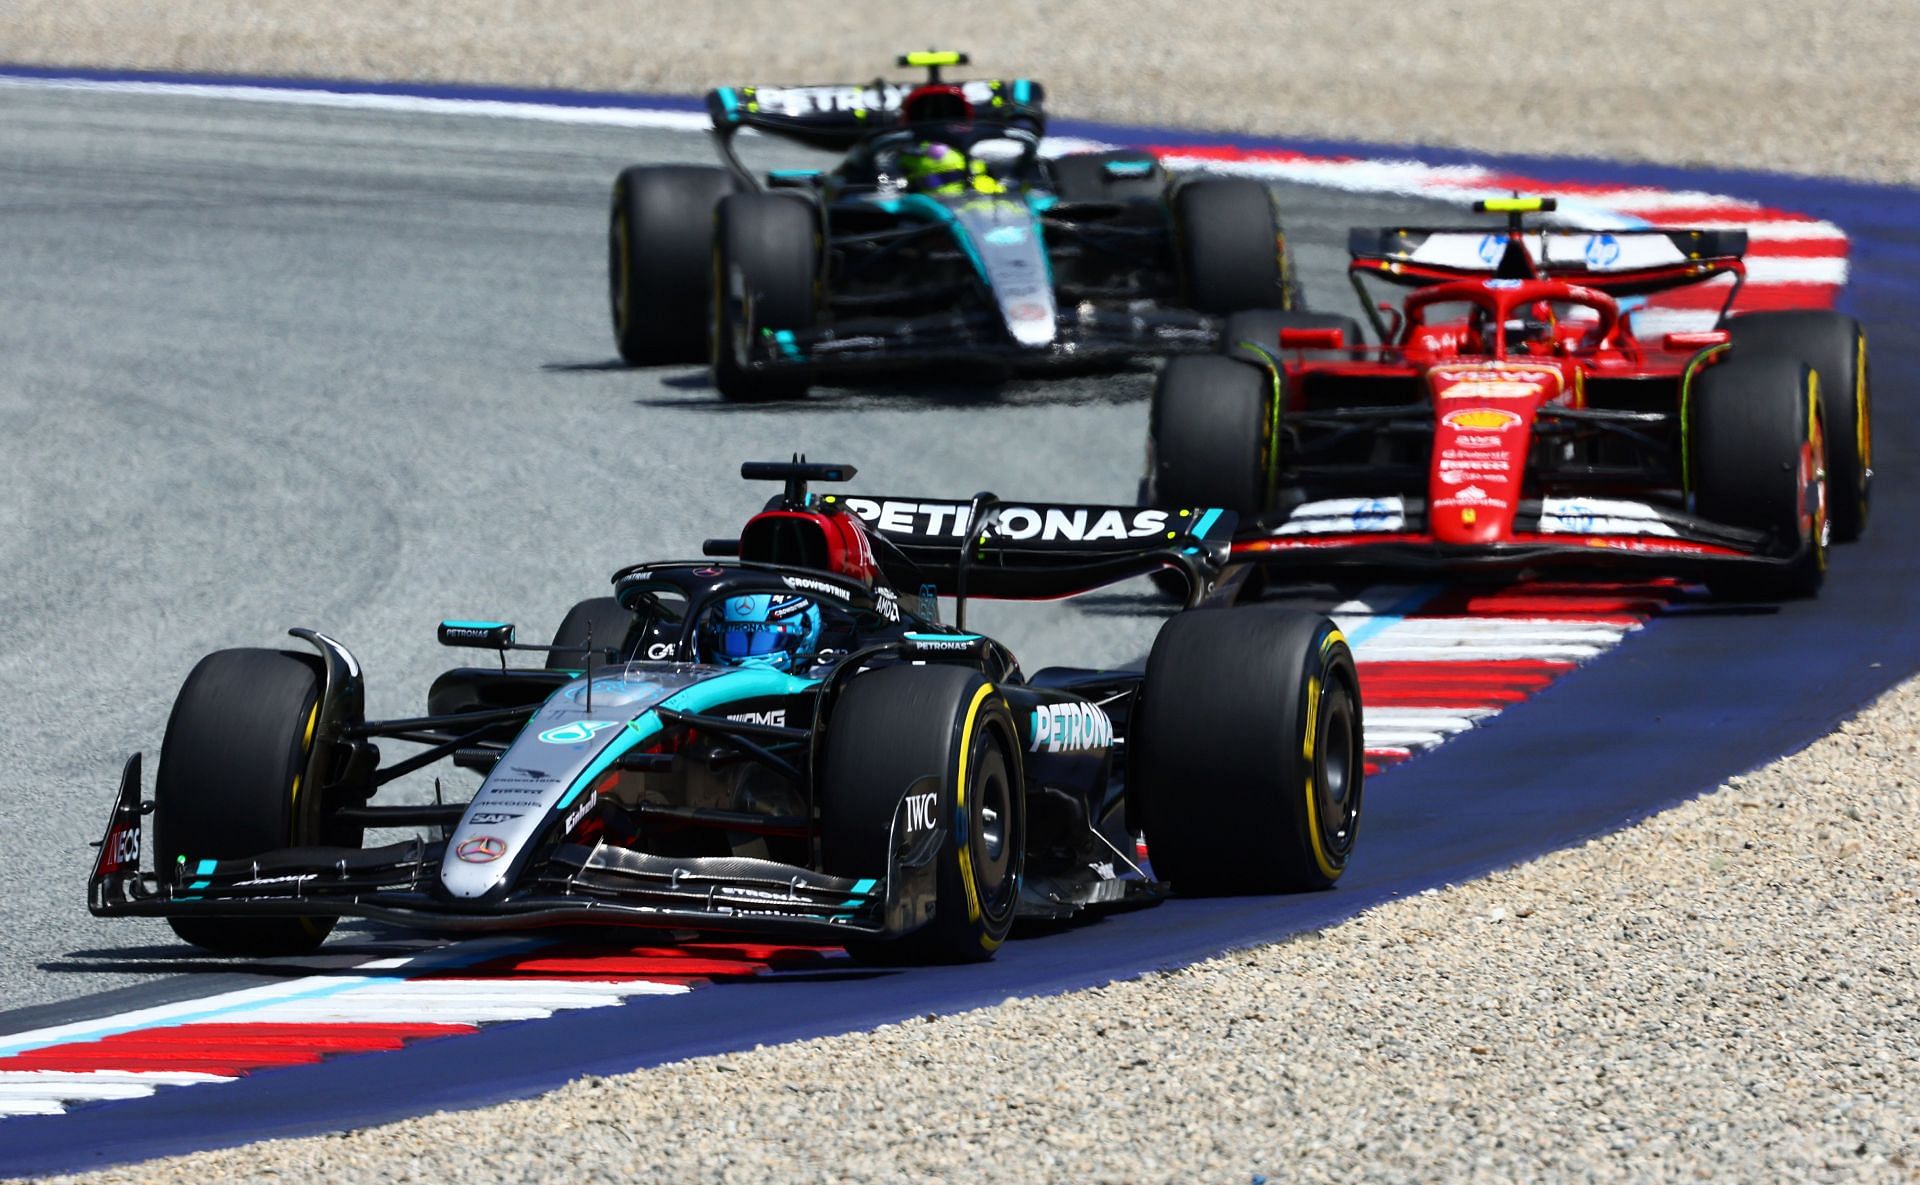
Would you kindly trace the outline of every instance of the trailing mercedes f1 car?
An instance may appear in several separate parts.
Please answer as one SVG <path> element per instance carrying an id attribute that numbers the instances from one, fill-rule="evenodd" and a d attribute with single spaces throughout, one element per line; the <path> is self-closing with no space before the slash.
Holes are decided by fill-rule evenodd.
<path id="1" fill-rule="evenodd" d="M 610 282 L 614 329 L 623 359 L 638 365 L 710 360 L 715 386 L 728 399 L 797 396 L 819 376 L 862 368 L 990 359 L 1016 367 L 1213 347 L 1219 326 L 1201 314 L 1293 307 L 1296 289 L 1285 239 L 1269 190 L 1253 180 L 1217 178 L 1171 182 L 1153 155 L 1135 150 L 1041 158 L 1044 88 L 1028 79 L 942 82 L 941 67 L 966 64 L 965 54 L 902 55 L 900 65 L 928 68 L 925 85 L 730 87 L 711 91 L 707 103 L 725 167 L 635 166 L 616 180 L 610 218 Z M 836 168 L 753 174 L 734 153 L 735 136 L 748 129 L 844 155 Z"/>
<path id="2" fill-rule="evenodd" d="M 881 959 L 968 960 L 991 956 L 1016 920 L 1153 902 L 1167 891 L 1254 893 L 1329 887 L 1353 850 L 1363 791 L 1361 703 L 1352 656 L 1333 623 L 1313 613 L 1208 609 L 1232 593 L 1220 567 L 1233 518 L 1220 512 L 814 495 L 807 483 L 851 478 L 850 466 L 750 463 L 743 475 L 783 481 L 784 491 L 706 559 L 632 566 L 615 575 L 613 595 L 577 604 L 548 645 L 522 645 L 507 622 L 443 621 L 440 641 L 498 654 L 499 665 L 451 669 L 434 680 L 420 718 L 367 720 L 361 666 L 339 642 L 312 630 L 293 630 L 312 653 L 249 648 L 211 653 L 185 680 L 168 723 L 150 800 L 137 754 L 128 761 L 88 888 L 95 914 L 165 916 L 182 938 L 212 950 L 257 955 L 313 947 L 343 915 L 456 931 L 586 924 L 805 935 Z M 1051 668 L 1026 674 L 1006 647 L 963 627 L 966 593 L 1050 598 L 1165 567 L 1189 578 L 1194 608 L 1165 623 L 1143 672 Z M 444 760 L 484 776 L 467 803 L 380 803 L 389 784 Z M 426 834 L 365 847 L 366 828 L 418 828 Z M 938 622 L 938 593 L 957 597 L 955 624 Z M 508 668 L 512 652 L 543 655 L 538 668 Z M 155 863 L 142 868 L 143 828 L 151 821 Z M 894 572 L 911 573 L 912 603 L 894 590 Z"/>
<path id="3" fill-rule="evenodd" d="M 1367 346 L 1354 319 L 1331 314 L 1247 313 L 1231 320 L 1222 354 L 1171 359 L 1160 378 L 1152 405 L 1143 499 L 1227 506 L 1241 518 L 1233 555 L 1286 574 L 1365 567 L 1641 571 L 1703 580 L 1724 595 L 1763 598 L 1812 594 L 1823 580 L 1829 539 L 1855 539 L 1867 523 L 1872 472 L 1868 354 L 1865 333 L 1854 319 L 1829 310 L 1728 313 L 1744 272 L 1745 233 L 1731 230 L 1527 229 L 1524 214 L 1555 209 L 1552 199 L 1518 198 L 1476 203 L 1476 210 L 1507 213 L 1507 228 L 1353 230 L 1349 272 L 1381 345 Z M 1716 281 L 1727 294 L 1710 329 L 1638 334 L 1629 302 L 1648 293 Z M 1368 304 L 1367 279 L 1411 288 L 1400 306 Z"/>

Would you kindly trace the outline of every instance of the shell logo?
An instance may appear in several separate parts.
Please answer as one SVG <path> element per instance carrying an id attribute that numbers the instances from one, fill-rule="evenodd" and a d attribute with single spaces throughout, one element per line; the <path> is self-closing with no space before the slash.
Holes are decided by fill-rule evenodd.
<path id="1" fill-rule="evenodd" d="M 1479 431 L 1501 431 L 1517 426 L 1521 423 L 1521 417 L 1513 412 L 1491 408 L 1470 408 L 1448 412 L 1441 418 L 1444 424 L 1455 429 Z"/>

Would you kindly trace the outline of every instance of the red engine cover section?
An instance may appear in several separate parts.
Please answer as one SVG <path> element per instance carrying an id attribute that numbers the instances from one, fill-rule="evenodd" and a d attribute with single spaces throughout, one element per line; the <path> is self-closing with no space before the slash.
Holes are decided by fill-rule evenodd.
<path id="1" fill-rule="evenodd" d="M 1509 538 L 1522 489 L 1536 411 L 1541 404 L 1561 398 L 1566 380 L 1557 366 L 1490 362 L 1431 367 L 1426 375 L 1437 417 L 1429 480 L 1429 529 L 1438 542 L 1488 544 Z"/>
<path id="2" fill-rule="evenodd" d="M 863 524 L 853 515 L 842 512 L 825 513 L 811 510 L 768 510 L 754 516 L 743 529 L 740 539 L 740 557 L 748 561 L 805 567 L 826 571 L 859 582 L 871 590 L 878 570 Z"/>

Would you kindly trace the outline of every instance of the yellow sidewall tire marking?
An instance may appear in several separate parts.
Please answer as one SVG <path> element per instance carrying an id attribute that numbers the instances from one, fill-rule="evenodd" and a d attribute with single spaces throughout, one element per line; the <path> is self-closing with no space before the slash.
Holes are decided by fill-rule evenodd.
<path id="1" fill-rule="evenodd" d="M 968 762 L 977 719 L 982 705 L 996 689 L 989 682 L 977 690 L 966 712 L 960 742 L 956 781 L 956 811 L 962 821 L 967 815 Z M 967 841 L 957 846 L 961 880 L 966 898 L 969 921 L 977 923 L 983 917 L 971 859 L 972 827 L 967 827 Z M 998 943 L 982 935 L 982 945 L 988 949 L 996 948 Z"/>
<path id="2" fill-rule="evenodd" d="M 1306 773 L 1304 785 L 1308 838 L 1316 864 L 1323 876 L 1332 879 L 1339 877 L 1340 870 L 1334 866 L 1325 849 L 1319 829 L 1315 759 L 1317 742 L 1318 714 L 1323 685 L 1321 674 L 1325 669 L 1327 655 L 1336 641 L 1344 645 L 1345 638 L 1336 628 L 1323 639 L 1318 652 L 1323 670 L 1309 676 L 1307 688 L 1307 716 L 1302 752 Z"/>

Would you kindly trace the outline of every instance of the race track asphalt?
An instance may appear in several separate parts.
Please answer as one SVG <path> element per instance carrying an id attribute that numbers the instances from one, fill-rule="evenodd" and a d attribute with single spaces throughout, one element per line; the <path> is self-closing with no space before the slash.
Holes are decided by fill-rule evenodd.
<path id="1" fill-rule="evenodd" d="M 98 922 L 85 912 L 84 881 L 124 755 L 157 747 L 178 681 L 211 648 L 282 644 L 289 625 L 320 627 L 352 647 L 368 670 L 373 714 L 416 712 L 432 674 L 455 661 L 433 641 L 442 616 L 500 616 L 538 639 L 623 563 L 695 554 L 701 539 L 733 529 L 765 496 L 736 479 L 738 461 L 800 452 L 859 465 L 865 489 L 962 497 L 982 488 L 1032 499 L 1131 501 L 1142 453 L 1150 372 L 993 384 L 972 379 L 818 392 L 804 403 L 747 409 L 721 403 L 698 368 L 631 371 L 615 361 L 604 299 L 604 197 L 617 170 L 638 160 L 710 162 L 705 139 L 686 133 L 13 88 L 0 94 L 0 574 L 0 1012 L 193 972 L 180 991 L 217 991 L 226 978 L 157 922 Z M 983 606 L 972 621 L 1014 644 L 1027 666 L 1121 664 L 1143 655 L 1161 612 L 1142 586 L 1079 605 Z M 1310 299 L 1345 310 L 1344 228 L 1436 214 L 1418 201 L 1280 186 Z M 748 153 L 768 166 L 815 162 L 761 143 Z M 343 927 L 342 951 L 378 932 Z"/>

